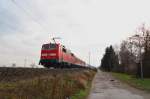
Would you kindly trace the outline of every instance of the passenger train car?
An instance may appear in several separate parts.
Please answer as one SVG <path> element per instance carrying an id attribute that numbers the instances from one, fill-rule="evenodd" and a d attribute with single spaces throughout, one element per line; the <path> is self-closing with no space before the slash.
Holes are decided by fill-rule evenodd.
<path id="1" fill-rule="evenodd" d="M 43 44 L 42 47 L 41 51 L 41 55 L 40 59 L 39 64 L 45 66 L 43 67 L 51 68 L 49 67 L 60 68 L 79 67 L 83 67 L 87 64 L 86 63 L 77 57 L 69 50 L 64 46 L 59 43 L 50 43 L 46 44 Z"/>

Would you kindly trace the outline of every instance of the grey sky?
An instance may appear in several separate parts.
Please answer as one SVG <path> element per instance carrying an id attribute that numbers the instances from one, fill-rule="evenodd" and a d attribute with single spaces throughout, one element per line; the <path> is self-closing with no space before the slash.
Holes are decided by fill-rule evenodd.
<path id="1" fill-rule="evenodd" d="M 88 56 L 89 50 L 91 53 L 91 61 L 92 65 L 98 66 L 100 64 L 100 60 L 104 52 L 106 46 L 108 46 L 111 44 L 119 44 L 120 41 L 124 39 L 128 36 L 133 34 L 137 26 L 144 22 L 149 24 L 150 20 L 150 16 L 149 12 L 150 6 L 149 0 L 0 0 L 0 61 L 0 65 L 4 64 L 9 65 L 16 62 L 18 66 L 23 66 L 25 57 L 28 64 L 34 63 L 38 64 L 40 53 L 41 45 L 50 41 L 50 37 L 58 37 L 56 36 L 63 38 L 59 41 L 67 46 L 73 52 L 82 59 L 88 62 Z"/>

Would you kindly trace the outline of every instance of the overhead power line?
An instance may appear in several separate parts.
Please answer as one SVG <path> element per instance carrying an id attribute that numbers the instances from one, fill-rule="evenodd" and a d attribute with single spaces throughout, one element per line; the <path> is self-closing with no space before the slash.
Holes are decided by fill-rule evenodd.
<path id="1" fill-rule="evenodd" d="M 19 5 L 16 1 L 17 0 L 11 0 L 13 4 L 15 4 L 18 8 L 22 9 L 24 13 L 28 16 L 36 23 L 45 31 L 47 32 L 43 25 L 37 20 L 33 17 L 29 11 L 30 10 L 27 10 L 23 7 Z"/>
<path id="2" fill-rule="evenodd" d="M 7 22 L 0 22 L 0 23 L 4 25 L 8 28 L 14 31 L 15 32 L 22 32 L 19 28 L 19 30 L 15 28 L 15 26 L 11 24 L 10 24 Z"/>

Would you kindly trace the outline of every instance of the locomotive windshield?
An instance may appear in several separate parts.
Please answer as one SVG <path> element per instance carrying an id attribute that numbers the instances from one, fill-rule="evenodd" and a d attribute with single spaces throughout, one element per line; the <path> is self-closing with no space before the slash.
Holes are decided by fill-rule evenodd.
<path id="1" fill-rule="evenodd" d="M 56 44 L 44 44 L 42 47 L 43 50 L 47 50 L 56 49 L 57 45 L 56 47 Z"/>

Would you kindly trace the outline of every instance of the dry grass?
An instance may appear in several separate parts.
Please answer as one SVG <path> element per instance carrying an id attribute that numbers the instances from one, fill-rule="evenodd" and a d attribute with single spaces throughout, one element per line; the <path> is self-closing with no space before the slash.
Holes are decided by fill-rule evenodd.
<path id="1" fill-rule="evenodd" d="M 0 99 L 66 99 L 66 97 L 70 97 L 74 95 L 80 91 L 80 90 L 84 90 L 88 87 L 88 83 L 93 79 L 95 72 L 91 70 L 86 70 L 82 69 L 82 70 L 76 72 L 72 72 L 49 74 L 37 77 L 33 77 L 29 79 L 20 80 L 13 82 L 0 82 Z"/>

